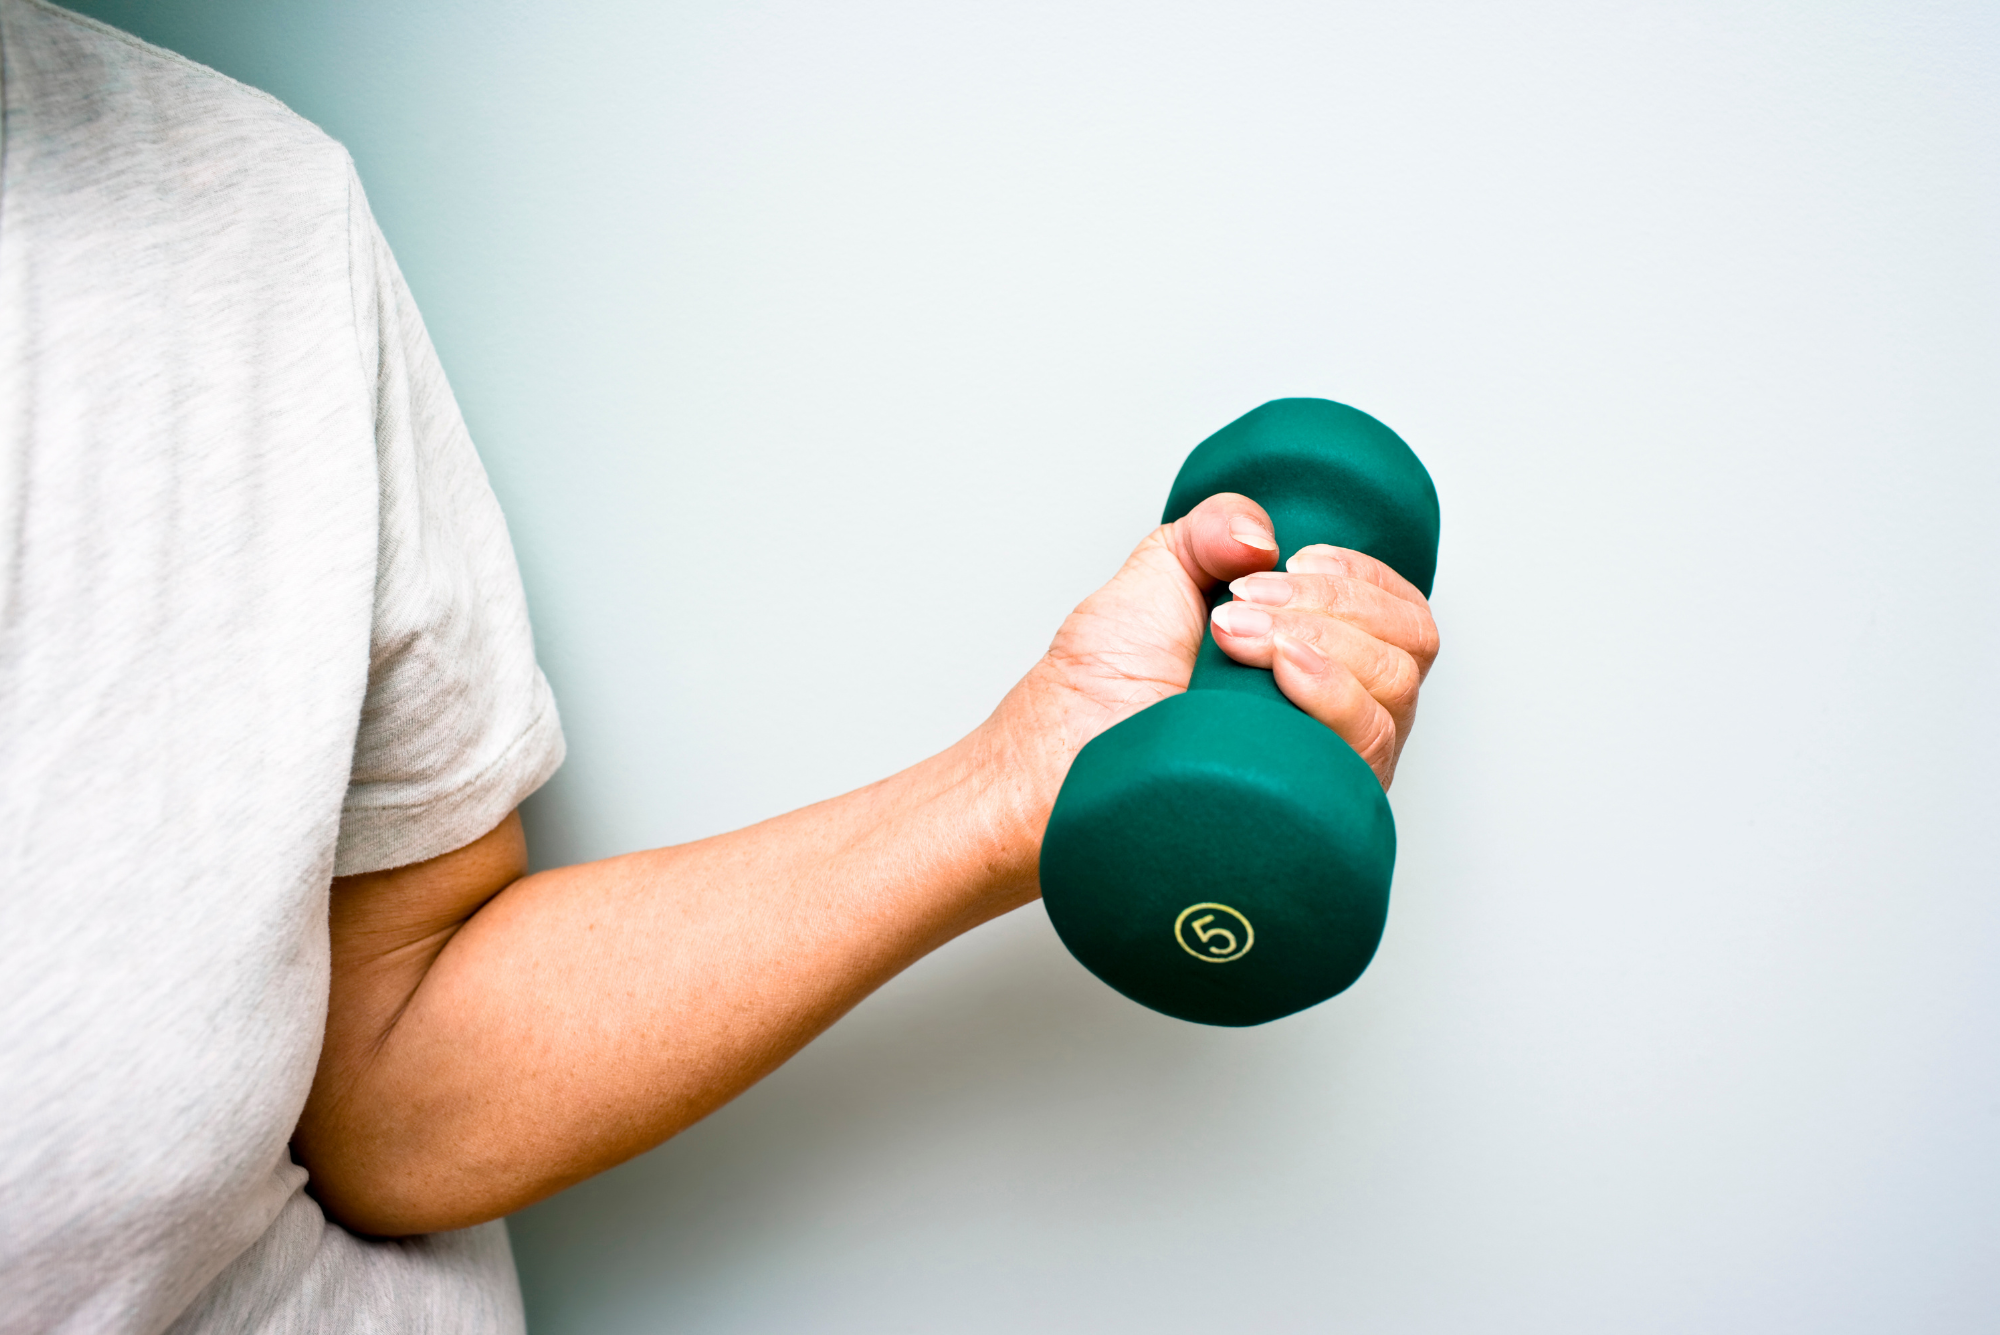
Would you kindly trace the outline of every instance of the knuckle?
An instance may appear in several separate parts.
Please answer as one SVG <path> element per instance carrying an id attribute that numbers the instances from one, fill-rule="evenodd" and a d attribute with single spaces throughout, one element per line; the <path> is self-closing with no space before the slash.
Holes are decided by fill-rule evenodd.
<path id="1" fill-rule="evenodd" d="M 1419 616 L 1409 651 L 1420 667 L 1426 671 L 1435 660 L 1441 648 L 1440 635 L 1434 619 L 1427 609 L 1423 609 Z"/>
<path id="2" fill-rule="evenodd" d="M 1325 616 L 1347 621 L 1358 608 L 1353 581 L 1335 575 L 1293 573 L 1288 576 L 1297 592 L 1299 604 Z"/>
<path id="3" fill-rule="evenodd" d="M 1187 516 L 1170 523 L 1162 523 L 1146 534 L 1134 548 L 1126 562 L 1127 566 L 1143 560 L 1156 553 L 1172 554 L 1176 537 L 1187 523 Z"/>
<path id="4" fill-rule="evenodd" d="M 1362 725 L 1359 740 L 1354 749 L 1379 774 L 1386 774 L 1395 757 L 1396 728 L 1393 720 L 1386 710 L 1377 708 Z"/>
<path id="5" fill-rule="evenodd" d="M 1375 694 L 1382 704 L 1393 714 L 1401 714 L 1413 707 L 1421 685 L 1423 674 L 1413 655 L 1393 649 L 1386 657 Z"/>

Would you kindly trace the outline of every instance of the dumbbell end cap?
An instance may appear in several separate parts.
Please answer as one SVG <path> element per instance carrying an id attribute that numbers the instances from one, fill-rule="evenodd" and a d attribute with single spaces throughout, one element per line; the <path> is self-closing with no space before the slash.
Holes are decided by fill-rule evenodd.
<path id="1" fill-rule="evenodd" d="M 1049 917 L 1068 949 L 1099 978 L 1134 1001 L 1183 1020 L 1226 1026 L 1258 1025 L 1311 1006 L 1351 986 L 1371 961 L 1385 925 L 1395 848 L 1394 821 L 1374 772 L 1337 735 L 1289 706 L 1230 691 L 1197 691 L 1164 699 L 1101 734 L 1079 753 L 1059 795 L 1043 840 L 1040 880 Z"/>

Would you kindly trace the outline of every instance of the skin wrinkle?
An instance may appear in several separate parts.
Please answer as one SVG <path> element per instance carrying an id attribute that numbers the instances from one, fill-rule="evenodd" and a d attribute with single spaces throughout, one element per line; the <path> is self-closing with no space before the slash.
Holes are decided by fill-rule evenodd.
<path id="1" fill-rule="evenodd" d="M 1234 540 L 1229 525 L 1266 519 L 1245 497 L 1219 496 L 1144 538 L 1122 569 L 1066 619 L 1046 654 L 980 727 L 945 752 L 858 791 L 713 839 L 524 876 L 526 853 L 517 816 L 464 848 L 420 865 L 336 881 L 333 893 L 334 978 L 326 1047 L 293 1147 L 327 1213 L 356 1232 L 393 1236 L 462 1227 L 509 1212 L 656 1145 L 754 1084 L 901 969 L 966 930 L 1034 899 L 1040 835 L 1071 757 L 1104 728 L 1186 687 L 1207 617 L 1204 588 L 1270 568 L 1276 552 Z M 1238 660 L 1275 668 L 1281 690 L 1360 749 L 1387 786 L 1434 638 L 1427 605 L 1366 556 L 1312 555 L 1275 627 L 1318 645 L 1327 666 L 1315 675 L 1274 654 L 1273 640 L 1220 644 Z"/>
<path id="2" fill-rule="evenodd" d="M 1216 621 L 1217 642 L 1244 662 L 1272 668 L 1282 689 L 1313 716 L 1335 727 L 1370 765 L 1386 790 L 1414 721 L 1417 694 L 1438 648 L 1427 600 L 1396 573 L 1362 555 L 1323 546 L 1301 548 L 1287 564 L 1287 575 L 1253 574 L 1236 581 L 1231 588 L 1261 592 L 1282 579 L 1287 588 L 1282 599 L 1254 598 L 1271 621 L 1269 636 L 1235 636 Z M 1315 682 L 1301 666 L 1275 651 L 1279 635 L 1309 645 L 1330 663 Z"/>

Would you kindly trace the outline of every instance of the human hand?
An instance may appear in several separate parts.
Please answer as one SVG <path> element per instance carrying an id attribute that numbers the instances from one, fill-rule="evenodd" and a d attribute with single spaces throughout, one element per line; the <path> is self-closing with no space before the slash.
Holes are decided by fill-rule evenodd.
<path id="1" fill-rule="evenodd" d="M 1229 584 L 1236 601 L 1217 605 L 1210 619 L 1218 646 L 1240 663 L 1272 670 L 1282 692 L 1306 713 L 1334 730 L 1369 764 L 1386 790 L 1415 717 L 1419 690 L 1440 647 L 1437 629 L 1425 596 L 1389 566 L 1359 551 L 1318 544 L 1302 548 L 1287 561 L 1285 572 L 1251 573 Z"/>
<path id="2" fill-rule="evenodd" d="M 328 1215 L 362 1232 L 397 1237 L 465 1227 L 509 1213 L 655 1145 L 740 1093 L 902 968 L 968 929 L 1039 894 L 1039 847 L 1058 788 L 1085 742 L 1148 705 L 1186 688 L 1203 635 L 1206 591 L 1226 580 L 1243 601 L 1217 609 L 1218 643 L 1242 663 L 1273 667 L 1283 693 L 1356 747 L 1387 786 L 1437 639 L 1424 598 L 1380 564 L 1355 552 L 1309 547 L 1279 575 L 1268 516 L 1245 496 L 1217 495 L 1144 539 L 1123 567 L 1065 621 L 1049 651 L 972 737 L 875 785 L 725 835 L 524 876 L 528 856 L 518 817 L 439 859 L 338 880 L 330 890 L 330 1007 L 320 1066 L 292 1145 Z"/>
<path id="3" fill-rule="evenodd" d="M 1220 493 L 1145 537 L 1116 575 L 1070 614 L 1042 659 L 994 715 L 1038 781 L 1032 801 L 1043 820 L 1074 754 L 1093 737 L 1156 701 L 1186 689 L 1204 632 L 1205 593 L 1225 581 L 1237 601 L 1219 605 L 1211 618 L 1218 647 L 1241 663 L 1271 670 L 1286 697 L 1350 744 L 1388 788 L 1414 716 L 1419 688 L 1438 650 L 1438 633 L 1424 595 L 1387 566 L 1361 552 L 1321 545 L 1300 549 L 1281 573 L 1274 570 L 1278 550 L 1266 512 L 1245 496 Z"/>

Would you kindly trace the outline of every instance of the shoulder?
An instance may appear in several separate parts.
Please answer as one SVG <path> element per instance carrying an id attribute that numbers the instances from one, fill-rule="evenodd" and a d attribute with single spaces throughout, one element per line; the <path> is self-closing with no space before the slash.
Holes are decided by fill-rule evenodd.
<path id="1" fill-rule="evenodd" d="M 351 165 L 343 147 L 271 96 L 109 26 L 38 0 L 0 0 L 0 49 L 5 61 L 6 188 L 14 205 L 22 192 L 67 205 L 108 206 L 120 213 L 235 213 L 333 206 L 337 197 L 343 210 Z"/>

